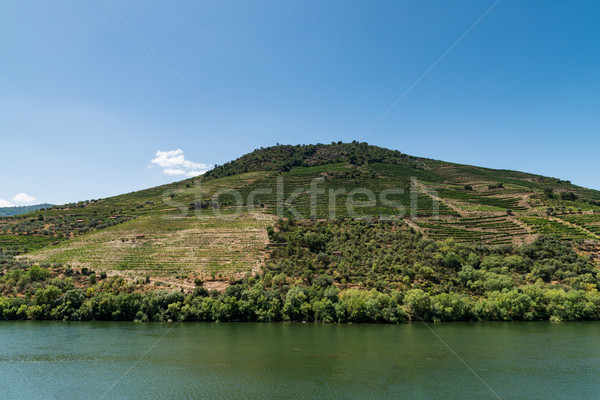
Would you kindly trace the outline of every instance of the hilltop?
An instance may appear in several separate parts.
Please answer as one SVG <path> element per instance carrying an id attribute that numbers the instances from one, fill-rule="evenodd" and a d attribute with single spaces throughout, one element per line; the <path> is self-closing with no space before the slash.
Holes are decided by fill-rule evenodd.
<path id="1" fill-rule="evenodd" d="M 218 178 L 253 171 L 273 171 L 288 172 L 294 167 L 311 167 L 330 164 L 343 163 L 356 166 L 375 163 L 390 164 L 401 164 L 418 168 L 423 166 L 416 157 L 409 156 L 396 150 L 392 150 L 357 142 L 349 143 L 338 142 L 327 145 L 320 144 L 314 145 L 279 145 L 272 147 L 258 149 L 235 160 L 214 168 L 205 174 L 204 179 Z"/>
<path id="2" fill-rule="evenodd" d="M 89 287 L 87 276 L 93 271 L 106 279 L 120 279 L 136 286 L 127 290 L 145 291 L 163 288 L 191 293 L 201 289 L 241 299 L 241 292 L 230 293 L 238 284 L 249 290 L 257 284 L 283 304 L 290 289 L 335 287 L 342 296 L 357 289 L 362 302 L 377 294 L 401 293 L 396 301 L 409 316 L 416 313 L 402 300 L 406 294 L 434 296 L 451 294 L 469 303 L 461 315 L 443 316 L 426 307 L 432 318 L 449 319 L 569 319 L 573 317 L 548 313 L 552 298 L 545 299 L 541 310 L 493 316 L 477 308 L 506 292 L 530 298 L 534 286 L 543 291 L 583 291 L 579 301 L 588 302 L 587 294 L 597 293 L 600 232 L 600 193 L 562 180 L 528 173 L 457 164 L 413 156 L 364 143 L 337 143 L 324 145 L 280 145 L 259 149 L 211 170 L 203 176 L 114 197 L 55 206 L 40 212 L 0 219 L 0 265 L 6 271 L 26 268 L 33 262 L 60 278 L 77 277 L 80 286 Z M 323 290 L 303 293 L 301 302 L 322 301 Z M 314 310 L 289 319 L 318 319 Z M 101 293 L 105 284 L 94 280 L 92 293 Z M 32 283 L 24 282 L 16 292 L 23 293 Z"/>

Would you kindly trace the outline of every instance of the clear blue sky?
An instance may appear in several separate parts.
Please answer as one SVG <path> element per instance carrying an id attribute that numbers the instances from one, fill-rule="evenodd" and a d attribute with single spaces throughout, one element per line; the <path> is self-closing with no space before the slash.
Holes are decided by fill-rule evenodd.
<path id="1" fill-rule="evenodd" d="M 495 1 L 301 1 L 263 1 L 245 2 L 193 1 L 164 2 L 106 0 L 118 15 L 253 149 L 278 143 L 323 143 L 358 140 L 370 127 Z M 0 171 L 0 203 L 24 204 L 30 195 L 40 202 L 61 203 L 109 196 L 177 180 L 213 164 L 221 164 L 248 152 L 248 148 L 155 57 L 101 1 L 7 1 L 0 4 Z M 579 185 L 600 189 L 600 1 L 530 1 L 502 0 L 363 140 L 418 156 L 489 167 L 521 170 L 570 180 Z"/>

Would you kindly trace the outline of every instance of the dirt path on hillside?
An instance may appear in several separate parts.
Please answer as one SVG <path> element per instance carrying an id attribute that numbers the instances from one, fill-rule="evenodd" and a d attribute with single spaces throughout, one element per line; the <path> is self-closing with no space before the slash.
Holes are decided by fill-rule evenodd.
<path id="1" fill-rule="evenodd" d="M 423 228 L 422 228 L 415 223 L 409 219 L 404 219 L 404 221 L 408 226 L 412 228 L 417 232 L 422 233 L 420 234 L 426 235 L 426 233 Z"/>
<path id="2" fill-rule="evenodd" d="M 507 215 L 507 219 L 515 224 L 519 226 L 526 231 L 526 234 L 522 236 L 522 240 L 516 237 L 513 237 L 513 243 L 520 244 L 529 244 L 533 243 L 538 236 L 533 230 L 532 227 L 526 224 L 513 215 Z"/>
<path id="3" fill-rule="evenodd" d="M 517 196 L 520 197 L 519 204 L 518 202 L 519 207 L 524 207 L 528 210 L 532 209 L 529 203 L 529 199 L 531 196 L 531 194 L 521 194 Z"/>

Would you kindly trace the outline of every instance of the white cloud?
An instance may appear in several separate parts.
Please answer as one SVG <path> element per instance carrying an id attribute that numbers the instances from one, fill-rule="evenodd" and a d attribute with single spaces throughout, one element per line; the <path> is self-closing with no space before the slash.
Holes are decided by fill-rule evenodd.
<path id="1" fill-rule="evenodd" d="M 191 177 L 193 177 L 201 175 L 208 171 L 204 170 L 201 170 L 203 171 L 188 171 L 186 174 L 186 176 Z"/>
<path id="2" fill-rule="evenodd" d="M 12 200 L 17 203 L 30 203 L 36 200 L 37 199 L 33 196 L 29 195 L 25 193 L 18 193 L 18 194 L 14 196 Z"/>
<path id="3" fill-rule="evenodd" d="M 210 164 L 198 163 L 185 159 L 183 150 L 177 149 L 178 150 L 165 151 L 157 150 L 155 158 L 151 160 L 151 164 L 153 164 L 163 168 L 163 172 L 167 175 L 172 176 L 181 176 L 192 177 L 200 175 L 213 167 Z M 151 169 L 152 165 L 149 166 Z"/>
<path id="4" fill-rule="evenodd" d="M 0 200 L 0 207 L 10 207 L 14 206 L 11 202 L 1 199 Z"/>
<path id="5" fill-rule="evenodd" d="M 174 176 L 185 175 L 187 171 L 180 169 L 165 168 L 163 172 L 167 175 Z"/>
<path id="6" fill-rule="evenodd" d="M 176 169 L 168 168 L 163 171 L 166 175 L 175 176 L 180 176 L 193 177 L 198 176 L 203 174 L 207 171 L 206 170 L 198 171 L 186 171 L 182 169 Z"/>

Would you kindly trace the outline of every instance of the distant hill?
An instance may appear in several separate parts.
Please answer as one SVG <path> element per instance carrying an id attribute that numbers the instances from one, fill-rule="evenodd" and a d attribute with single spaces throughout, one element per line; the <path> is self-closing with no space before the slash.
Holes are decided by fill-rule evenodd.
<path id="1" fill-rule="evenodd" d="M 24 206 L 4 207 L 0 208 L 0 217 L 9 216 L 13 216 L 25 214 L 37 211 L 43 208 L 50 208 L 54 205 L 45 203 L 44 204 L 32 205 L 28 206 Z"/>

